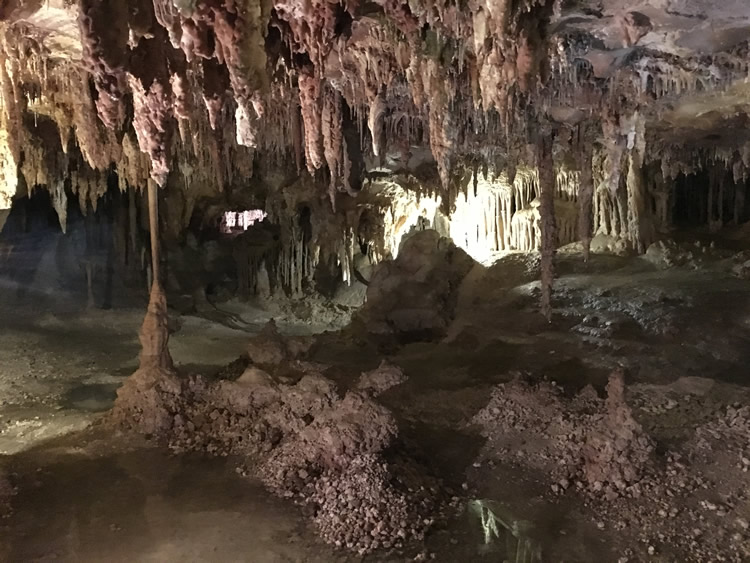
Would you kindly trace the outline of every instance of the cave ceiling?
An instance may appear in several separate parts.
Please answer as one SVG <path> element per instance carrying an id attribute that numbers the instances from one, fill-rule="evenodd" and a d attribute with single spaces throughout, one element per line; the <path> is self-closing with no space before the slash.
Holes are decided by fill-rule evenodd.
<path id="1" fill-rule="evenodd" d="M 9 0 L 0 2 L 2 113 L 0 133 L 0 208 L 7 207 L 23 177 L 25 184 L 52 187 L 69 180 L 82 203 L 96 198 L 108 173 L 116 170 L 121 187 L 141 187 L 151 180 L 162 185 L 177 174 L 186 189 L 224 188 L 260 176 L 288 182 L 305 175 L 315 179 L 331 202 L 356 196 L 368 172 L 434 177 L 434 188 L 448 193 L 461 169 L 481 167 L 504 172 L 535 163 L 539 137 L 553 136 L 556 158 L 576 163 L 584 144 L 611 155 L 639 143 L 646 161 L 668 161 L 675 171 L 698 160 L 721 160 L 745 175 L 750 163 L 750 3 L 745 0 L 497 0 L 481 1 L 407 0 L 137 0 Z"/>

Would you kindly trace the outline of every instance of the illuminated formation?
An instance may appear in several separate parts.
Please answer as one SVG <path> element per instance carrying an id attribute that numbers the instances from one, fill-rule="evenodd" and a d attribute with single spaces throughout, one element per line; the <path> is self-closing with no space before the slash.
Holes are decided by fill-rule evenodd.
<path id="1" fill-rule="evenodd" d="M 235 230 L 245 231 L 257 222 L 261 222 L 266 216 L 265 212 L 261 210 L 247 210 L 240 212 L 236 212 L 228 211 L 223 214 L 221 225 L 221 231 L 228 234 Z"/>
<path id="2" fill-rule="evenodd" d="M 458 502 L 449 486 L 428 473 L 408 441 L 421 432 L 422 414 L 463 433 L 491 389 L 498 408 L 480 420 L 488 443 L 517 423 L 544 425 L 539 450 L 572 470 L 560 476 L 543 463 L 533 469 L 562 481 L 577 480 L 574 494 L 661 499 L 653 458 L 674 445 L 652 444 L 649 422 L 635 421 L 627 391 L 631 374 L 648 382 L 685 375 L 658 371 L 705 354 L 711 365 L 690 364 L 685 371 L 732 381 L 730 365 L 747 363 L 747 322 L 720 308 L 747 309 L 738 278 L 750 279 L 750 254 L 746 254 L 750 198 L 750 0 L 6 0 L 0 0 L 0 290 L 62 302 L 84 288 L 89 315 L 149 304 L 140 332 L 139 369 L 119 389 L 105 429 L 134 431 L 175 449 L 234 455 L 274 493 L 302 504 L 327 542 L 363 554 L 380 550 L 395 559 L 427 560 L 429 553 L 391 552 L 423 537 Z M 722 286 L 703 317 L 723 330 L 722 341 L 693 340 L 694 348 L 655 350 L 647 346 L 704 332 L 666 308 L 673 302 L 689 307 L 704 293 L 700 278 L 681 293 L 660 287 L 662 273 L 672 267 L 698 268 L 706 263 L 738 284 Z M 204 322 L 206 347 L 228 344 L 230 331 L 261 332 L 242 358 L 214 378 L 183 373 L 211 361 L 171 359 L 170 337 Z M 490 544 L 506 532 L 517 561 L 544 561 L 533 527 L 489 498 L 472 504 Z M 558 370 L 576 381 L 575 394 L 524 382 L 526 370 Z M 611 372 L 607 401 L 596 400 L 570 372 L 590 370 L 601 393 Z M 696 561 L 745 561 L 750 551 L 732 548 L 730 555 L 693 551 Z M 747 496 L 723 500 L 745 524 L 736 543 L 747 541 Z M 361 381 L 399 387 L 412 366 L 419 374 L 383 400 Z M 284 335 L 336 329 L 319 346 Z M 405 368 L 373 368 L 372 359 L 407 354 Z M 507 444 L 485 456 L 494 463 L 524 448 Z M 440 409 L 456 397 L 466 402 L 447 415 Z M 37 559 L 37 552 L 13 551 L 8 558 Z M 744 444 L 733 462 L 750 468 Z M 647 271 L 644 290 L 629 281 Z M 347 528 L 343 511 L 361 527 Z M 474 560 L 463 552 L 444 560 Z M 22 377 L 36 378 L 33 361 Z M 678 418 L 669 426 L 696 428 Z M 178 350 L 203 348 L 180 342 Z"/>

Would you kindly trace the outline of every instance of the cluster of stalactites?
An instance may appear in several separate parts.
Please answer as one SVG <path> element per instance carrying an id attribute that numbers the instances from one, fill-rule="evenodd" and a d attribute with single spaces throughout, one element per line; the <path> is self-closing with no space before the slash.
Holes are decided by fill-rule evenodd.
<path id="1" fill-rule="evenodd" d="M 458 197 L 455 211 L 450 218 L 452 237 L 458 241 L 466 240 L 467 244 L 456 242 L 476 258 L 480 256 L 487 260 L 494 252 L 513 251 L 529 252 L 539 250 L 541 243 L 541 223 L 539 173 L 537 168 L 522 168 L 517 170 L 512 183 L 506 172 L 492 179 L 485 176 L 472 179 L 466 192 Z M 561 246 L 576 240 L 575 228 L 577 219 L 576 203 L 579 189 L 579 173 L 563 167 L 556 167 L 554 176 L 555 182 L 553 197 L 555 214 L 558 219 L 557 245 Z"/>
<path id="2" fill-rule="evenodd" d="M 552 12 L 552 0 L 532 0 L 513 7 L 508 2 L 471 3 L 465 12 L 450 4 L 437 3 L 429 10 L 417 3 L 407 6 L 401 2 L 386 0 L 378 2 L 395 27 L 376 24 L 376 20 L 354 20 L 350 39 L 340 36 L 337 26 L 340 16 L 331 2 L 305 6 L 295 0 L 289 0 L 275 4 L 277 16 L 287 24 L 290 37 L 286 38 L 293 52 L 308 54 L 310 64 L 296 70 L 304 134 L 304 150 L 307 167 L 310 173 L 328 164 L 332 193 L 334 184 L 346 190 L 348 177 L 342 170 L 340 153 L 347 164 L 346 150 L 338 149 L 339 128 L 338 107 L 340 97 L 368 129 L 372 154 L 378 159 L 385 157 L 387 140 L 406 135 L 407 147 L 412 134 L 422 136 L 432 150 L 443 189 L 449 187 L 455 162 L 459 159 L 460 121 L 455 103 L 465 85 L 470 83 L 476 109 L 485 112 L 496 110 L 505 121 L 515 95 L 534 92 L 543 81 L 551 50 L 542 31 Z M 346 3 L 343 8 L 356 17 L 356 3 Z M 404 89 L 410 94 L 409 99 L 403 97 Z M 430 30 L 424 37 L 421 31 L 426 28 Z M 413 126 L 414 118 L 421 124 Z"/>
<path id="3" fill-rule="evenodd" d="M 682 182 L 687 204 L 693 208 L 694 218 L 714 232 L 729 224 L 738 224 L 747 219 L 745 208 L 746 194 L 750 180 L 750 142 L 733 149 L 717 147 L 698 150 L 687 150 L 676 147 L 658 154 L 650 154 L 643 166 L 649 170 L 644 177 L 647 192 L 653 204 L 653 216 L 655 228 L 661 231 L 670 228 L 675 211 L 677 181 Z"/>
<path id="4" fill-rule="evenodd" d="M 730 148 L 723 146 L 696 149 L 682 146 L 672 146 L 663 148 L 657 152 L 648 154 L 650 161 L 655 161 L 659 163 L 662 175 L 666 179 L 674 179 L 681 175 L 692 174 L 704 168 L 710 168 L 718 164 L 731 171 L 733 179 L 736 183 L 745 182 L 750 176 L 750 140 L 739 146 Z"/>
<path id="5" fill-rule="evenodd" d="M 555 4 L 552 0 L 469 2 L 464 9 L 443 0 L 430 3 L 378 0 L 386 18 L 361 17 L 355 1 L 338 4 L 320 1 L 280 0 L 274 3 L 273 26 L 282 33 L 281 45 L 267 52 L 264 34 L 271 19 L 271 4 L 257 0 L 229 0 L 222 2 L 139 1 L 127 5 L 115 0 L 80 0 L 79 19 L 85 73 L 60 64 L 67 96 L 59 96 L 47 105 L 66 109 L 55 112 L 63 153 L 74 135 L 84 159 L 93 169 L 103 171 L 113 166 L 127 178 L 121 185 L 145 185 L 143 160 L 132 154 L 132 139 L 147 158 L 148 174 L 162 184 L 177 161 L 186 185 L 196 183 L 195 172 L 208 168 L 200 177 L 223 187 L 237 170 L 230 162 L 238 154 L 245 170 L 252 156 L 234 149 L 238 143 L 271 152 L 271 156 L 295 154 L 298 165 L 312 172 L 328 167 L 330 200 L 333 208 L 338 191 L 351 192 L 352 147 L 348 147 L 343 123 L 351 117 L 368 129 L 372 155 L 381 159 L 401 147 L 407 159 L 411 142 L 428 144 L 436 161 L 444 202 L 453 206 L 456 164 L 491 138 L 511 159 L 529 141 L 524 120 L 539 118 L 518 105 L 525 99 L 575 107 L 578 101 L 589 108 L 605 103 L 578 74 L 582 63 L 575 63 L 563 36 L 550 41 L 544 33 Z M 635 54 L 634 64 L 608 62 L 604 74 L 595 56 L 588 57 L 589 74 L 609 80 L 609 90 L 660 97 L 728 85 L 750 67 L 731 54 L 715 54 L 713 72 L 702 62 Z M 613 200 L 622 185 L 626 196 L 627 236 L 639 250 L 649 240 L 648 230 L 637 226 L 645 212 L 640 177 L 646 153 L 631 149 L 634 111 L 617 114 L 605 108 L 600 117 L 591 109 L 587 118 L 601 121 L 607 161 L 602 168 Z M 27 93 L 17 91 L 34 73 L 48 77 L 45 57 L 20 57 L 20 50 L 6 44 L 0 79 L 3 87 L 6 169 L 19 160 Z M 747 173 L 742 154 L 730 155 L 735 178 Z M 515 243 L 524 248 L 538 246 L 534 227 Z M 133 95 L 134 119 L 125 121 L 125 96 Z M 236 134 L 228 141 L 224 131 L 231 123 Z M 131 121 L 135 129 L 124 133 L 118 129 Z M 667 167 L 682 166 L 664 158 Z M 515 211 L 532 211 L 515 203 Z M 608 203 L 598 198 L 602 210 Z"/>
<path id="6" fill-rule="evenodd" d="M 124 117 L 122 99 L 127 92 L 132 93 L 134 110 L 133 121 L 140 149 L 150 157 L 151 175 L 161 186 L 165 183 L 172 164 L 169 159 L 171 138 L 177 119 L 181 130 L 194 109 L 192 86 L 185 75 L 186 64 L 199 60 L 204 61 L 201 87 L 213 129 L 220 126 L 219 117 L 226 108 L 225 97 L 230 88 L 234 99 L 236 135 L 235 142 L 251 148 L 257 146 L 260 120 L 264 114 L 263 96 L 268 89 L 264 32 L 269 15 L 267 6 L 258 0 L 232 0 L 220 3 L 188 3 L 179 10 L 168 0 L 138 2 L 130 10 L 125 3 L 109 0 L 101 2 L 81 0 L 79 8 L 79 25 L 83 46 L 83 60 L 97 91 L 96 108 L 101 121 L 111 130 L 119 130 Z"/>
<path id="7" fill-rule="evenodd" d="M 45 66 L 48 61 L 40 44 L 19 45 L 9 27 L 3 31 L 0 71 L 3 103 L 0 113 L 0 172 L 3 178 L 2 207 L 7 208 L 16 194 L 21 175 L 29 187 L 47 186 L 58 208 L 63 209 L 64 185 L 71 186 L 74 191 L 82 184 L 83 202 L 94 208 L 102 189 L 88 189 L 89 184 L 105 185 L 88 178 L 116 172 L 120 189 L 142 189 L 152 177 L 163 183 L 176 162 L 179 166 L 176 181 L 189 187 L 193 182 L 201 188 L 186 191 L 189 206 L 202 196 L 210 196 L 222 190 L 225 185 L 248 180 L 252 175 L 254 152 L 236 144 L 234 135 L 227 135 L 227 127 L 210 128 L 208 112 L 201 111 L 199 103 L 203 73 L 200 63 L 166 68 L 159 43 L 141 36 L 131 55 L 142 63 L 124 73 L 124 86 L 132 91 L 134 111 L 133 127 L 123 131 L 112 127 L 97 111 L 103 95 L 97 89 L 96 69 L 81 68 L 72 62 L 61 61 Z M 280 129 L 278 135 L 268 134 L 262 139 L 271 150 L 283 150 L 276 139 L 285 133 Z M 270 114 L 275 123 L 283 123 L 284 106 Z M 180 133 L 179 142 L 171 142 L 175 122 Z M 57 128 L 57 143 L 48 134 L 51 123 Z M 232 113 L 222 107 L 221 116 Z M 64 213 L 60 212 L 61 225 L 65 224 Z M 20 58 L 19 50 L 29 53 Z M 36 121 L 45 126 L 37 130 Z"/>
<path id="8" fill-rule="evenodd" d="M 541 244 L 541 216 L 539 206 L 539 175 L 536 169 L 521 167 L 511 183 L 506 174 L 480 176 L 476 182 L 470 177 L 463 192 L 456 198 L 455 207 L 448 215 L 443 214 L 441 197 L 438 193 L 422 194 L 394 181 L 373 182 L 361 193 L 353 210 L 335 212 L 327 206 L 311 205 L 311 228 L 308 233 L 299 227 L 299 218 L 295 212 L 301 204 L 310 205 L 312 193 L 300 197 L 307 189 L 292 190 L 271 199 L 268 210 L 270 220 L 282 226 L 281 249 L 273 264 L 263 266 L 267 272 L 274 272 L 279 284 L 292 294 L 299 295 L 312 281 L 319 262 L 335 259 L 345 283 L 353 282 L 356 248 L 364 248 L 371 263 L 396 257 L 403 240 L 412 230 L 430 227 L 449 237 L 478 261 L 487 262 L 497 251 L 537 251 Z M 577 239 L 577 195 L 579 176 L 577 172 L 561 167 L 555 170 L 553 193 L 554 209 L 559 227 L 556 233 L 556 245 L 564 245 Z"/>
<path id="9" fill-rule="evenodd" d="M 345 282 L 352 281 L 357 245 L 365 249 L 372 263 L 396 256 L 402 241 L 412 230 L 427 227 L 436 228 L 479 261 L 488 261 L 495 252 L 545 250 L 548 265 L 556 248 L 581 239 L 587 245 L 593 234 L 610 236 L 637 252 L 644 252 L 658 232 L 669 228 L 673 216 L 674 192 L 672 184 L 663 176 L 657 163 L 648 161 L 641 116 L 634 112 L 621 120 L 626 132 L 618 183 L 613 187 L 610 146 L 585 146 L 570 169 L 559 150 L 551 150 L 533 166 L 514 167 L 512 180 L 508 173 L 474 172 L 465 177 L 462 189 L 445 215 L 439 192 L 423 193 L 393 181 L 372 182 L 363 190 L 355 207 L 335 212 L 329 206 L 313 205 L 311 216 L 311 230 L 307 233 L 299 227 L 298 209 L 301 201 L 316 201 L 313 186 L 301 200 L 298 191 L 292 190 L 277 199 L 284 204 L 268 211 L 272 220 L 282 225 L 282 250 L 271 270 L 278 272 L 282 284 L 297 295 L 313 280 L 319 261 L 335 257 Z M 706 221 L 710 226 L 739 220 L 744 211 L 745 182 L 732 189 L 726 187 L 737 158 L 747 157 L 744 149 L 734 153 L 726 162 L 715 161 L 711 169 Z M 546 285 L 550 286 L 554 268 L 546 273 Z M 581 220 L 582 211 L 593 215 Z M 545 307 L 548 313 L 551 302 L 546 300 Z M 545 216 L 553 222 L 545 226 Z M 546 165 L 545 176 L 540 171 Z"/>

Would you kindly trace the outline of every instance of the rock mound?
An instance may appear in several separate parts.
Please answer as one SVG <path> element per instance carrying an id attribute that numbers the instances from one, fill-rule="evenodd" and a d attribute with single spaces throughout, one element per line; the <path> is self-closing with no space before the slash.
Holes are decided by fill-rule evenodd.
<path id="1" fill-rule="evenodd" d="M 458 289 L 461 282 L 474 265 L 473 259 L 449 239 L 442 237 L 434 230 L 425 230 L 415 234 L 405 241 L 395 260 L 381 263 L 375 270 L 367 290 L 367 301 L 361 313 L 369 331 L 375 333 L 392 333 L 427 338 L 442 335 L 453 318 L 458 298 Z"/>
<path id="2" fill-rule="evenodd" d="M 616 371 L 610 377 L 605 400 L 600 399 L 592 388 L 588 387 L 571 399 L 565 397 L 561 388 L 552 383 L 543 382 L 533 386 L 518 380 L 496 386 L 488 405 L 476 415 L 474 422 L 479 424 L 488 442 L 483 453 L 487 458 L 511 459 L 548 473 L 556 483 L 563 483 L 563 488 L 574 482 L 594 493 L 602 492 L 608 497 L 614 498 L 624 493 L 639 482 L 649 464 L 654 445 L 633 416 L 624 396 L 623 371 Z"/>
<path id="3" fill-rule="evenodd" d="M 251 357 L 262 362 L 264 369 L 252 364 L 236 381 L 210 381 L 201 377 L 178 378 L 166 372 L 162 380 L 148 379 L 140 371 L 128 386 L 129 392 L 118 397 L 115 421 L 123 427 L 147 432 L 176 452 L 191 451 L 241 456 L 243 470 L 260 478 L 272 493 L 304 505 L 325 541 L 363 554 L 378 548 L 393 548 L 421 538 L 446 505 L 438 482 L 430 477 L 413 461 L 397 457 L 398 426 L 392 413 L 375 400 L 379 394 L 406 379 L 400 369 L 385 363 L 375 370 L 364 374 L 353 389 L 341 396 L 333 382 L 322 374 L 327 366 L 290 360 L 297 355 L 293 345 L 270 326 L 248 346 Z M 296 377 L 275 377 L 280 364 L 285 364 L 284 373 L 295 370 Z"/>

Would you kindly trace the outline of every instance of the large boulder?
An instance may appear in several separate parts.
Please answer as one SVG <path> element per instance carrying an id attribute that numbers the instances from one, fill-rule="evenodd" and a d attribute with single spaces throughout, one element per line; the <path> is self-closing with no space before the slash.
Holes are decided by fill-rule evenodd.
<path id="1" fill-rule="evenodd" d="M 374 272 L 367 291 L 367 302 L 361 313 L 369 331 L 375 333 L 392 333 L 428 338 L 442 335 L 454 317 L 459 285 L 474 265 L 473 259 L 449 239 L 432 230 L 425 230 L 415 234 L 405 241 L 396 260 L 381 263 Z"/>

